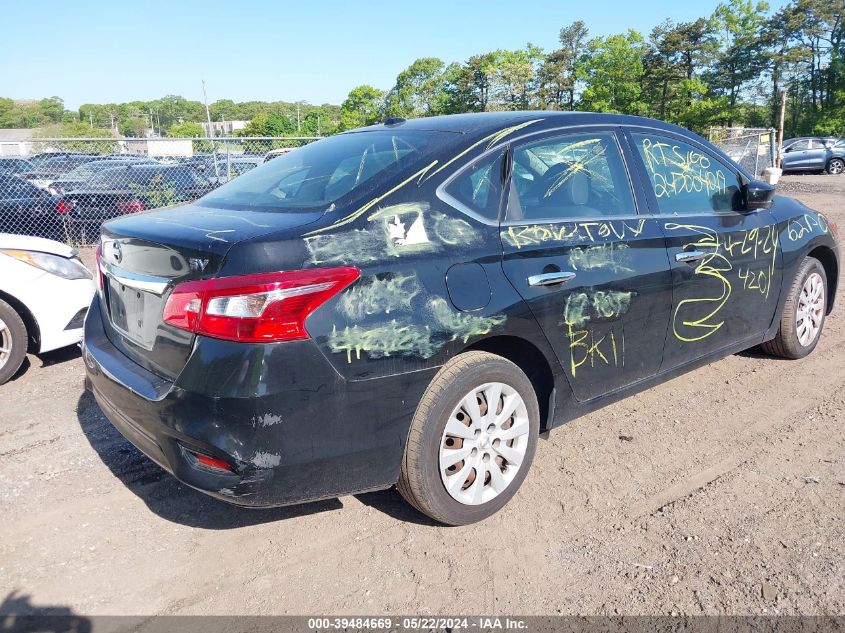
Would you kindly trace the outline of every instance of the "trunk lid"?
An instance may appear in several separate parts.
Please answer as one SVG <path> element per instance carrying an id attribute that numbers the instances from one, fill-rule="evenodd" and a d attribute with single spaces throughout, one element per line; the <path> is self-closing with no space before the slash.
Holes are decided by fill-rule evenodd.
<path id="1" fill-rule="evenodd" d="M 179 283 L 216 276 L 229 249 L 236 243 L 263 235 L 297 228 L 318 220 L 324 212 L 266 212 L 225 210 L 194 205 L 128 215 L 103 224 L 100 246 L 103 277 L 101 305 L 106 332 L 111 342 L 126 355 L 145 368 L 169 380 L 175 379 L 186 363 L 193 347 L 195 335 L 165 324 L 162 319 L 163 308 L 174 286 Z"/>

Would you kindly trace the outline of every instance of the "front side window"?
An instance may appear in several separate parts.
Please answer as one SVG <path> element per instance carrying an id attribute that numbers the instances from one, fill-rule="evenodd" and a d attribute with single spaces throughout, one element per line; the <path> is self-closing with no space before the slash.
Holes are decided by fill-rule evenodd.
<path id="1" fill-rule="evenodd" d="M 739 182 L 736 170 L 726 166 L 714 156 L 698 148 L 673 138 L 650 134 L 633 133 L 634 143 L 644 163 L 661 214 L 690 214 L 728 212 L 741 209 Z"/>
<path id="2" fill-rule="evenodd" d="M 544 140 L 515 148 L 513 154 L 512 183 L 508 206 L 508 221 L 532 220 L 566 220 L 579 218 L 623 216 L 636 214 L 631 186 L 615 136 L 609 132 L 585 134 L 573 134 Z"/>

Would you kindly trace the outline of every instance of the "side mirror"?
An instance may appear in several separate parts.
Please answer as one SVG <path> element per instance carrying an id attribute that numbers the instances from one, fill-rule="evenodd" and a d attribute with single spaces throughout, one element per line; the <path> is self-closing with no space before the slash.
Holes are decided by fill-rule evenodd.
<path id="1" fill-rule="evenodd" d="M 747 211 L 765 210 L 771 207 L 775 193 L 775 186 L 759 180 L 752 180 L 742 185 L 742 191 L 744 202 L 744 206 Z"/>
<path id="2" fill-rule="evenodd" d="M 790 153 L 790 152 L 794 151 L 794 146 L 789 146 L 783 149 L 784 153 Z"/>

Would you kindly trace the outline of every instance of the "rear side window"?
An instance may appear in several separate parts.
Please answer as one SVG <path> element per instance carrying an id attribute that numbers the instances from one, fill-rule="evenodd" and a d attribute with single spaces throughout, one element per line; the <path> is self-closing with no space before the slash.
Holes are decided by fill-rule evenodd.
<path id="1" fill-rule="evenodd" d="M 503 165 L 504 153 L 500 151 L 481 158 L 472 164 L 451 181 L 444 189 L 446 193 L 468 210 L 491 220 L 498 220 L 499 210 L 503 185 Z"/>
<path id="2" fill-rule="evenodd" d="M 534 220 L 565 220 L 581 218 L 635 215 L 636 209 L 629 180 L 615 136 L 608 133 L 574 134 L 552 138 L 515 148 L 512 184 L 508 205 L 508 221 Z"/>
<path id="3" fill-rule="evenodd" d="M 452 139 L 455 135 L 446 132 L 387 130 L 374 130 L 363 132 L 342 134 L 306 145 L 263 164 L 232 180 L 202 198 L 200 204 L 222 208 L 280 211 L 328 206 L 346 195 L 365 195 L 390 176 L 422 166 L 425 159 L 436 150 L 442 148 L 445 139 Z"/>
<path id="4" fill-rule="evenodd" d="M 693 146 L 673 138 L 649 134 L 632 134 L 635 146 L 643 160 L 661 214 L 688 214 L 730 212 L 741 208 L 737 170 L 726 166 L 713 155 Z"/>

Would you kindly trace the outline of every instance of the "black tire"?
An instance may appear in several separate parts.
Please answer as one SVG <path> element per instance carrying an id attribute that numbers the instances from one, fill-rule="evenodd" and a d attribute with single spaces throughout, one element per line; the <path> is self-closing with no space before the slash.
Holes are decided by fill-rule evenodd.
<path id="1" fill-rule="evenodd" d="M 530 380 L 518 366 L 504 358 L 487 352 L 473 351 L 458 355 L 442 367 L 428 387 L 415 412 L 408 438 L 397 488 L 407 502 L 434 520 L 449 525 L 463 525 L 483 520 L 501 509 L 515 494 L 524 480 L 532 463 L 539 434 L 539 408 L 536 395 Z M 516 391 L 525 405 L 529 427 L 524 457 L 511 481 L 492 499 L 478 505 L 467 505 L 452 497 L 440 477 L 440 450 L 446 425 L 453 412 L 470 392 L 488 382 L 500 382 Z M 511 466 L 505 466 L 503 472 Z"/>
<path id="2" fill-rule="evenodd" d="M 778 332 L 774 339 L 763 343 L 762 347 L 765 352 L 771 355 L 788 359 L 799 359 L 807 356 L 815 349 L 824 327 L 827 305 L 827 280 L 824 268 L 818 260 L 808 256 L 802 262 L 791 285 L 781 314 Z M 825 303 L 822 312 L 820 325 L 815 336 L 806 346 L 799 341 L 797 322 L 797 311 L 801 292 L 806 280 L 814 273 L 820 274 L 823 284 L 823 299 Z"/>
<path id="3" fill-rule="evenodd" d="M 828 163 L 826 167 L 826 173 L 833 175 L 839 175 L 845 172 L 845 160 L 841 158 L 832 158 Z"/>
<path id="4" fill-rule="evenodd" d="M 8 381 L 18 370 L 23 362 L 26 355 L 28 344 L 28 337 L 26 328 L 18 313 L 5 301 L 0 300 L 0 320 L 5 326 L 9 333 L 8 338 L 12 348 L 6 353 L 0 352 L 3 358 L 0 362 L 0 386 Z M 4 348 L 4 337 L 0 335 L 0 348 Z M 0 334 L 4 328 L 0 326 Z"/>

